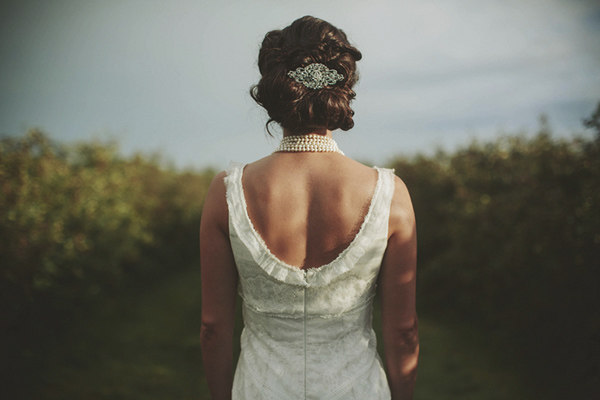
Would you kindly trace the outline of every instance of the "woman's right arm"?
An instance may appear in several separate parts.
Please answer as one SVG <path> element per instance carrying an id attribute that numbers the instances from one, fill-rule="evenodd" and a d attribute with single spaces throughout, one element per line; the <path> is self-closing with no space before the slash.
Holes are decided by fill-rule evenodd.
<path id="1" fill-rule="evenodd" d="M 415 385 L 419 351 L 418 328 L 416 309 L 416 224 L 412 205 L 408 191 L 402 181 L 395 177 L 395 191 L 390 212 L 388 245 L 384 257 L 378 280 L 378 285 L 381 297 L 382 317 L 382 330 L 385 353 L 385 360 L 387 376 L 393 400 L 412 399 Z"/>
<path id="2" fill-rule="evenodd" d="M 219 173 L 211 184 L 203 207 L 200 232 L 201 283 L 202 301 L 201 345 L 204 370 L 212 400 L 231 400 L 233 373 L 233 337 L 238 275 L 229 239 L 228 226 L 228 213 L 226 199 L 226 190 L 224 180 L 225 173 Z"/>

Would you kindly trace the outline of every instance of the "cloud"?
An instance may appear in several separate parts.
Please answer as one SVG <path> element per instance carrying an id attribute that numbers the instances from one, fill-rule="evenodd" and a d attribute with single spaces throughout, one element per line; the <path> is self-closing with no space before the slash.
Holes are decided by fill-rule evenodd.
<path id="1" fill-rule="evenodd" d="M 223 2 L 215 1 L 185 1 L 168 3 L 155 1 L 85 2 L 63 0 L 49 3 L 25 1 L 5 3 L 2 16 L 0 45 L 1 132 L 17 134 L 27 125 L 40 125 L 60 139 L 85 139 L 98 132 L 111 132 L 121 136 L 125 151 L 163 149 L 178 165 L 226 165 L 229 159 L 248 161 L 275 148 L 274 140 L 264 140 L 264 112 L 249 98 L 248 88 L 259 79 L 256 63 L 259 44 L 267 30 L 283 27 L 302 15 L 311 14 L 328 20 L 344 29 L 365 56 L 359 64 L 361 79 L 357 88 L 356 128 L 340 137 L 347 154 L 379 162 L 400 151 L 425 151 L 434 144 L 457 145 L 473 135 L 492 135 L 500 125 L 509 129 L 535 124 L 539 113 L 546 112 L 561 129 L 572 131 L 593 107 L 600 92 L 599 8 L 593 1 L 571 0 L 507 0 L 500 2 L 466 0 L 354 1 L 327 1 L 282 2 L 271 0 Z"/>

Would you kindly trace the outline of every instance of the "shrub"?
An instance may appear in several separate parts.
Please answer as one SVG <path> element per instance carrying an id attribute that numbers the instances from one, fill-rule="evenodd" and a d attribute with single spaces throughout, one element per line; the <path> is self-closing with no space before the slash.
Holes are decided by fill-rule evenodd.
<path id="1" fill-rule="evenodd" d="M 600 303 L 598 259 L 600 255 L 600 158 L 598 142 L 578 137 L 569 140 L 552 138 L 547 127 L 543 126 L 535 137 L 508 136 L 486 144 L 475 143 L 452 154 L 439 152 L 436 156 L 397 160 L 394 164 L 397 174 L 406 181 L 413 197 L 419 235 L 419 300 L 424 307 L 464 318 L 470 318 L 507 335 L 547 368 L 549 374 L 557 374 L 567 382 L 576 382 L 583 392 L 598 376 L 594 366 L 599 356 L 597 343 L 600 331 L 595 305 Z"/>
<path id="2" fill-rule="evenodd" d="M 13 372 L 22 356 L 32 352 L 32 346 L 50 332 L 65 326 L 65 317 L 93 297 L 110 291 L 129 283 L 197 264 L 198 232 L 201 209 L 207 188 L 214 175 L 212 171 L 196 172 L 190 171 L 180 172 L 162 165 L 157 159 L 138 155 L 128 158 L 121 157 L 114 143 L 85 143 L 69 146 L 56 144 L 40 131 L 34 130 L 22 137 L 8 137 L 0 140 L 0 321 L 4 341 L 0 347 L 0 373 Z"/>

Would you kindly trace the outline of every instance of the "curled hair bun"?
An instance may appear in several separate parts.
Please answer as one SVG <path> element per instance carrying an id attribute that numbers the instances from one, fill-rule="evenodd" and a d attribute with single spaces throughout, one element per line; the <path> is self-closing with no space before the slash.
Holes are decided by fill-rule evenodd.
<path id="1" fill-rule="evenodd" d="M 355 112 L 349 107 L 356 94 L 352 89 L 358 78 L 356 70 L 356 62 L 363 56 L 355 47 L 351 46 L 344 32 L 327 22 L 310 16 L 306 16 L 295 21 L 289 26 L 281 30 L 275 30 L 267 33 L 261 45 L 258 62 L 261 78 L 258 84 L 252 87 L 250 94 L 256 102 L 267 110 L 270 118 L 267 123 L 267 131 L 270 123 L 277 122 L 285 129 L 297 134 L 303 134 L 318 129 L 326 128 L 330 130 L 341 129 L 346 131 L 354 126 L 353 116 Z M 310 89 L 290 78 L 286 73 L 299 67 L 303 67 L 312 63 L 321 63 L 343 75 L 343 79 L 334 85 L 319 89 Z"/>

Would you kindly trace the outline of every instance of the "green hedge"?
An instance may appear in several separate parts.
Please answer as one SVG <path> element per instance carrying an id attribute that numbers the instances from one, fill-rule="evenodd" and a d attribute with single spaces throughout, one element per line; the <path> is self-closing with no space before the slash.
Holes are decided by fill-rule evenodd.
<path id="1" fill-rule="evenodd" d="M 139 155 L 124 158 L 113 143 L 86 143 L 68 146 L 56 144 L 41 132 L 34 130 L 21 137 L 7 137 L 0 140 L 0 328 L 3 339 L 0 345 L 0 374 L 9 382 L 19 382 L 37 368 L 44 358 L 44 347 L 52 344 L 52 338 L 68 327 L 68 320 L 85 311 L 88 301 L 100 295 L 109 296 L 114 290 L 198 264 L 198 233 L 201 210 L 207 188 L 214 175 L 210 170 L 202 172 L 178 171 L 165 165 L 158 158 Z"/>
<path id="2" fill-rule="evenodd" d="M 582 138 L 554 139 L 544 124 L 536 137 L 508 136 L 489 143 L 474 143 L 451 154 L 440 152 L 434 156 L 399 159 L 393 165 L 412 193 L 419 237 L 419 303 L 426 309 L 479 322 L 489 329 L 507 337 L 518 346 L 524 357 L 533 357 L 544 370 L 542 375 L 555 377 L 557 382 L 573 385 L 583 392 L 598 384 L 598 342 L 600 327 L 597 308 L 600 303 L 600 147 L 597 141 Z"/>
<path id="3" fill-rule="evenodd" d="M 198 228 L 202 203 L 213 173 L 179 172 L 161 165 L 157 160 L 139 155 L 129 158 L 120 156 L 114 144 L 93 143 L 65 146 L 54 144 L 40 131 L 31 131 L 25 137 L 5 138 L 0 141 L 0 222 L 0 252 L 2 256 L 1 280 L 3 288 L 11 287 L 9 291 L 13 305 L 42 293 L 71 299 L 94 295 L 107 288 L 119 285 L 128 274 L 143 274 L 188 266 L 196 253 Z M 2 290 L 4 298 L 8 291 Z"/>

